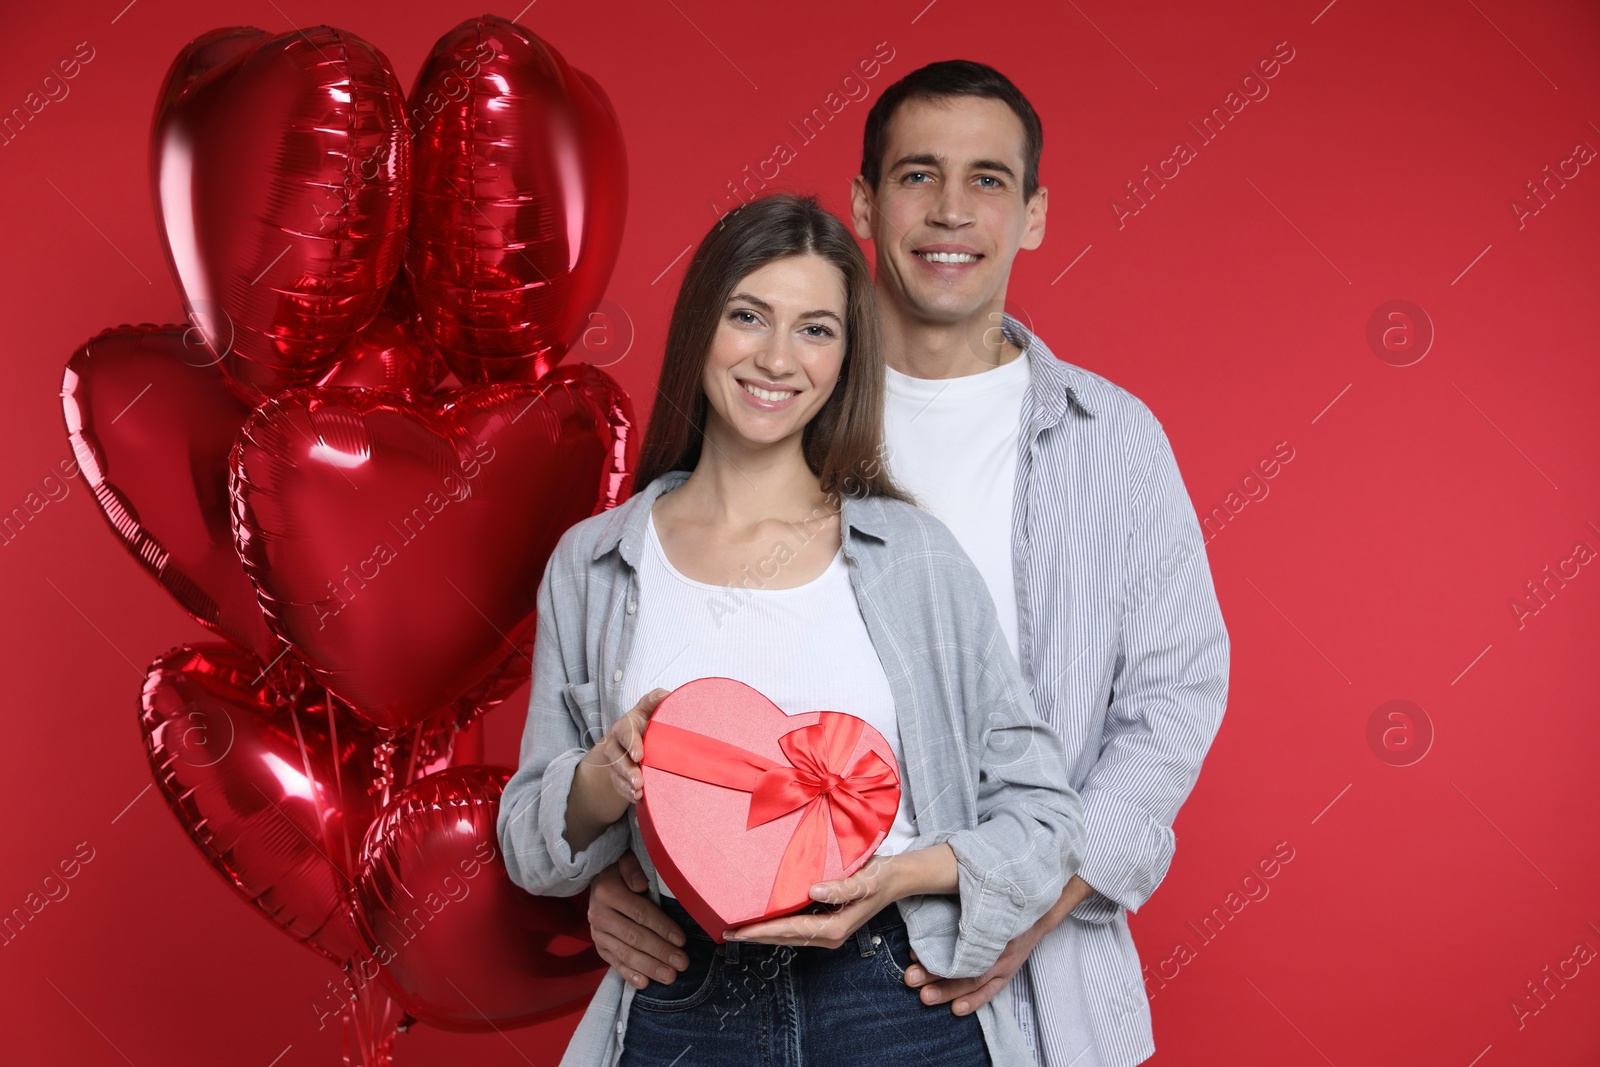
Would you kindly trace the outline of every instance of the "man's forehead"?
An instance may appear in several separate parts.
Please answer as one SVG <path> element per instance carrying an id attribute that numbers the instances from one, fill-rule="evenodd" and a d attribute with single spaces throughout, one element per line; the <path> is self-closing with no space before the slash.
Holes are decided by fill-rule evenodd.
<path id="1" fill-rule="evenodd" d="M 993 98 L 964 96 L 909 100 L 898 106 L 887 127 L 886 155 L 890 164 L 903 159 L 945 167 L 960 167 L 998 158 L 1021 164 L 1025 138 L 1022 122 L 1004 102 Z"/>

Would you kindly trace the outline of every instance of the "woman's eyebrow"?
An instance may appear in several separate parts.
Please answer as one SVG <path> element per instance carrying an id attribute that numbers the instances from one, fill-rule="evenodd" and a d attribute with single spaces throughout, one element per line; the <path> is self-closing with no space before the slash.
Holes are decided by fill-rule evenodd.
<path id="1" fill-rule="evenodd" d="M 746 292 L 738 292 L 729 297 L 728 303 L 746 302 L 769 314 L 773 312 L 772 306 L 760 298 Z M 843 321 L 840 315 L 833 311 L 826 309 L 817 309 L 801 313 L 798 317 L 805 318 L 828 317 L 843 325 Z"/>

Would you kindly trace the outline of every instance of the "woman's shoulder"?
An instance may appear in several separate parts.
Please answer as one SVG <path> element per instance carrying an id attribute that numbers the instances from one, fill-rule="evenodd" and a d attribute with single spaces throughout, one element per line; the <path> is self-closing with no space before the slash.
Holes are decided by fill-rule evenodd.
<path id="1" fill-rule="evenodd" d="M 557 543 L 551 558 L 570 568 L 585 568 L 594 561 L 602 545 L 618 543 L 630 517 L 644 504 L 640 495 L 634 495 L 613 507 L 579 521 L 565 531 Z"/>

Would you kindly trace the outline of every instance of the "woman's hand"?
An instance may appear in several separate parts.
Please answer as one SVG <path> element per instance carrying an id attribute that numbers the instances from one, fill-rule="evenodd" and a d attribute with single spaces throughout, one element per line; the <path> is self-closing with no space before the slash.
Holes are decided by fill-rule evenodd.
<path id="1" fill-rule="evenodd" d="M 658 687 L 646 695 L 608 730 L 604 737 L 585 754 L 576 767 L 567 806 L 565 836 L 572 853 L 579 854 L 627 812 L 628 806 L 642 797 L 643 778 L 638 762 L 643 758 L 643 734 L 651 714 L 670 691 Z"/>
<path id="2" fill-rule="evenodd" d="M 841 947 L 867 920 L 889 905 L 905 897 L 933 893 L 953 893 L 957 891 L 957 866 L 954 852 L 946 843 L 889 856 L 875 856 L 851 877 L 818 883 L 811 888 L 811 899 L 837 906 L 835 911 L 792 915 L 753 923 L 723 933 L 725 939 L 797 946 Z"/>
<path id="3" fill-rule="evenodd" d="M 611 786 L 626 805 L 638 802 L 642 797 L 643 777 L 638 763 L 643 759 L 643 735 L 649 719 L 658 705 L 669 693 L 668 689 L 658 688 L 648 693 L 610 728 L 600 742 L 585 755 L 583 762 L 604 773 Z"/>

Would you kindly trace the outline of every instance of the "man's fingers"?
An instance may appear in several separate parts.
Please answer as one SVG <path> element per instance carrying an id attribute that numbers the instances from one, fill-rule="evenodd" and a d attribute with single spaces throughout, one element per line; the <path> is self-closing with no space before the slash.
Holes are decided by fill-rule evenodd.
<path id="1" fill-rule="evenodd" d="M 920 996 L 924 1004 L 934 1004 L 945 1003 L 970 994 L 988 979 L 988 975 L 965 978 L 941 978 L 927 982 L 927 972 L 921 966 L 913 969 L 923 972 L 925 984 L 922 984 Z M 909 982 L 912 969 L 908 969 L 907 978 Z"/>
<path id="2" fill-rule="evenodd" d="M 966 1015 L 977 1010 L 992 999 L 1006 983 L 1007 979 L 1003 976 L 997 976 L 988 981 L 972 992 L 955 1000 L 952 1005 L 952 1012 L 957 1015 Z"/>
<path id="3" fill-rule="evenodd" d="M 591 924 L 591 933 L 597 938 L 603 934 L 626 950 L 640 955 L 629 958 L 629 965 L 641 971 L 646 971 L 657 965 L 668 965 L 676 969 L 687 968 L 688 960 L 683 950 L 640 920 L 648 916 L 632 914 L 631 910 L 599 915 Z M 663 926 L 676 926 L 663 916 Z"/>
<path id="4" fill-rule="evenodd" d="M 635 854 L 631 850 L 625 852 L 616 866 L 628 888 L 635 893 L 642 893 L 648 889 L 649 881 L 643 870 L 642 865 Z"/>
<path id="5" fill-rule="evenodd" d="M 596 931 L 594 935 L 596 948 L 604 959 L 619 971 L 622 976 L 637 988 L 642 988 L 644 982 L 637 979 L 650 978 L 665 985 L 676 979 L 678 971 L 687 968 L 689 962 L 680 955 L 681 965 L 675 968 L 643 950 L 629 946 L 616 936 L 604 931 Z"/>
<path id="6" fill-rule="evenodd" d="M 639 935 L 653 934 L 661 940 L 670 942 L 672 946 L 681 948 L 686 942 L 684 931 L 658 906 L 646 896 L 636 896 L 626 902 L 624 907 L 618 909 L 624 919 L 631 921 L 638 929 Z M 664 953 L 655 953 L 662 959 L 668 958 Z"/>

